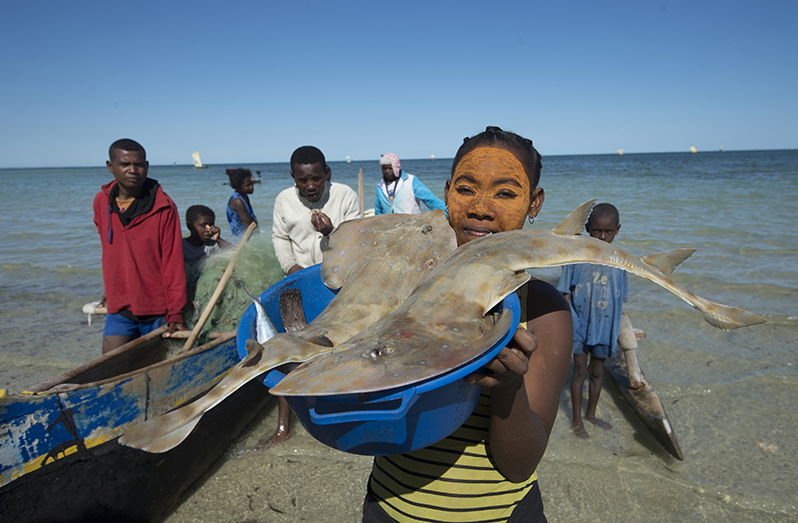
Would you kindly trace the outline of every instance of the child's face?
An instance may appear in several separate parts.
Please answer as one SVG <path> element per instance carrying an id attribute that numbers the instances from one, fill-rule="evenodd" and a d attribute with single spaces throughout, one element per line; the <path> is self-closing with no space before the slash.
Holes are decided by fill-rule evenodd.
<path id="1" fill-rule="evenodd" d="M 543 190 L 538 188 L 530 199 L 530 181 L 521 163 L 512 153 L 505 149 L 490 147 L 479 147 L 464 155 L 456 167 L 451 181 L 447 181 L 445 188 L 445 199 L 449 215 L 449 222 L 456 234 L 458 245 L 497 232 L 522 229 L 527 216 L 536 216 L 543 201 Z"/>
<path id="2" fill-rule="evenodd" d="M 326 169 L 320 161 L 313 164 L 296 164 L 292 165 L 292 174 L 297 188 L 303 197 L 312 202 L 316 202 L 320 200 L 323 194 L 325 182 L 331 180 L 331 172 L 328 166 Z"/>
<path id="3" fill-rule="evenodd" d="M 114 176 L 119 186 L 129 193 L 133 192 L 136 196 L 147 178 L 148 164 L 145 153 L 140 151 L 133 151 L 115 150 L 114 158 L 113 162 L 109 160 L 106 163 L 108 169 Z"/>
<path id="4" fill-rule="evenodd" d="M 620 229 L 620 225 L 614 218 L 607 216 L 595 218 L 591 217 L 586 225 L 586 229 L 590 236 L 612 244 L 612 242 Z"/>
<path id="5" fill-rule="evenodd" d="M 190 224 L 190 230 L 192 234 L 197 236 L 204 242 L 208 241 L 213 235 L 212 229 L 215 224 L 215 220 L 208 216 L 201 215 Z"/>
<path id="6" fill-rule="evenodd" d="M 254 184 L 251 177 L 249 177 L 243 180 L 237 190 L 240 194 L 254 194 Z"/>

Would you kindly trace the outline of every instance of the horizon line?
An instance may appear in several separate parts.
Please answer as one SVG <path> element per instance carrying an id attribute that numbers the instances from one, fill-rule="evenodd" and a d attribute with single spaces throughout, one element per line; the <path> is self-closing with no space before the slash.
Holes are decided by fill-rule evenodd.
<path id="1" fill-rule="evenodd" d="M 685 151 L 633 152 L 627 152 L 622 149 L 613 153 L 584 153 L 541 155 L 542 158 L 584 156 L 624 156 L 658 154 L 690 154 L 752 152 L 795 151 L 795 147 L 785 148 L 774 149 L 730 149 L 698 150 L 694 153 L 689 149 Z M 104 167 L 104 165 L 76 165 L 74 166 L 42 166 L 20 167 L 0 167 L 0 170 L 52 169 L 76 169 Z M 240 165 L 281 164 L 290 163 L 286 161 L 275 162 L 271 161 L 258 161 L 254 162 L 227 162 L 203 164 L 205 166 L 224 166 L 236 163 Z M 360 160 L 332 160 L 326 159 L 327 163 L 349 163 L 378 162 L 380 158 Z M 401 161 L 425 161 L 452 160 L 454 157 L 444 157 L 438 158 L 433 156 L 422 158 L 406 158 Z M 151 167 L 190 167 L 194 165 L 190 163 L 152 164 Z"/>

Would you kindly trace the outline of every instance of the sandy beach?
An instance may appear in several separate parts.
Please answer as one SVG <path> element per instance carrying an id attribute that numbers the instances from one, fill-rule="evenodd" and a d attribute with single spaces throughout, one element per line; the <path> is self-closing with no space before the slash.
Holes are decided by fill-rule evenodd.
<path id="1" fill-rule="evenodd" d="M 794 515 L 744 500 L 731 489 L 720 491 L 708 484 L 703 487 L 688 480 L 692 469 L 708 467 L 696 463 L 698 450 L 693 442 L 700 428 L 687 426 L 681 416 L 696 406 L 689 401 L 666 401 L 685 452 L 685 462 L 679 462 L 664 451 L 639 423 L 614 386 L 605 383 L 599 414 L 614 425 L 609 433 L 588 427 L 593 437 L 586 441 L 577 439 L 570 431 L 569 398 L 563 391 L 560 410 L 547 451 L 538 471 L 546 515 L 550 523 L 562 523 L 581 520 L 609 523 L 625 520 L 649 521 L 657 523 L 690 521 L 751 523 L 796 521 Z M 216 465 L 167 515 L 164 523 L 333 522 L 357 522 L 361 520 L 361 506 L 373 458 L 343 453 L 316 442 L 295 420 L 296 433 L 289 439 L 263 452 L 252 451 L 259 440 L 271 434 L 276 426 L 277 410 L 274 401 L 258 420 L 249 427 Z M 747 450 L 758 454 L 760 466 L 782 468 L 786 480 L 795 473 L 777 465 L 788 449 L 772 443 L 751 441 Z M 742 475 L 733 481 L 745 481 Z"/>

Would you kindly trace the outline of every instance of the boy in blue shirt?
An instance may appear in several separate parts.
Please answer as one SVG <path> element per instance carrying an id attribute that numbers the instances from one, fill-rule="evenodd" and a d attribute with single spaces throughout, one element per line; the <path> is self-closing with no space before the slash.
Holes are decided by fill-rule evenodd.
<path id="1" fill-rule="evenodd" d="M 610 430 L 612 425 L 595 417 L 595 413 L 602 386 L 604 361 L 616 351 L 622 311 L 622 303 L 628 301 L 629 277 L 628 272 L 612 267 L 584 263 L 564 266 L 557 288 L 562 292 L 571 304 L 574 332 L 573 354 L 574 364 L 572 380 L 570 384 L 573 413 L 572 429 L 576 436 L 587 439 L 589 435 L 584 427 L 581 414 L 582 392 L 585 379 L 589 376 L 588 403 L 584 418 L 600 428 Z M 621 227 L 618 210 L 609 203 L 595 205 L 585 229 L 592 237 L 611 243 Z"/>

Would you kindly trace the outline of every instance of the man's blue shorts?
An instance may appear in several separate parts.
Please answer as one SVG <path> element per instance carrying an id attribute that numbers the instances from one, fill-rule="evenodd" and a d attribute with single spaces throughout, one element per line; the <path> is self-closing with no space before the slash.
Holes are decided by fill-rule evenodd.
<path id="1" fill-rule="evenodd" d="M 149 333 L 165 324 L 165 317 L 159 317 L 149 321 L 143 322 L 138 322 L 124 317 L 117 313 L 106 315 L 103 336 L 111 336 L 116 335 L 129 337 L 135 339 Z"/>
<path id="2" fill-rule="evenodd" d="M 589 346 L 581 342 L 573 341 L 573 355 L 584 355 L 590 353 L 594 356 L 592 357 L 607 359 L 610 355 L 610 346 L 606 345 L 599 345 Z"/>

